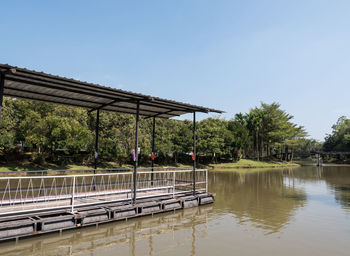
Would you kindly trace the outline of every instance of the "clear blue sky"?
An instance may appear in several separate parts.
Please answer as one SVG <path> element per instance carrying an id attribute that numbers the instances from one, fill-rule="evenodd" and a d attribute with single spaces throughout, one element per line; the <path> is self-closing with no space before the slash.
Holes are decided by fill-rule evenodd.
<path id="1" fill-rule="evenodd" d="M 247 112 L 262 101 L 268 103 L 279 102 L 286 111 L 294 115 L 296 123 L 305 126 L 311 137 L 321 140 L 331 131 L 331 127 L 341 115 L 349 116 L 350 104 L 350 1 L 295 0 L 255 1 L 190 0 L 126 1 L 27 1 L 0 1 L 0 8 L 0 63 L 6 63 L 128 90 L 200 105 L 221 109 L 228 112 L 221 116 L 229 120 L 236 112 Z"/>

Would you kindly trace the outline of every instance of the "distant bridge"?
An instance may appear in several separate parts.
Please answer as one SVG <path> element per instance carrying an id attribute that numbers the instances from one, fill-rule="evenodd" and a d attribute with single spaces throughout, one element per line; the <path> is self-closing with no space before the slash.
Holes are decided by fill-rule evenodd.
<path id="1" fill-rule="evenodd" d="M 310 153 L 313 155 L 317 155 L 315 154 L 324 155 L 350 155 L 350 152 L 345 152 L 329 151 L 314 151 Z"/>
<path id="2" fill-rule="evenodd" d="M 315 155 L 316 157 L 316 162 L 317 160 L 316 164 L 317 166 L 321 166 L 322 164 L 320 158 L 321 156 L 330 155 L 350 155 L 350 152 L 345 152 L 329 151 L 314 151 L 309 153 L 312 155 Z"/>

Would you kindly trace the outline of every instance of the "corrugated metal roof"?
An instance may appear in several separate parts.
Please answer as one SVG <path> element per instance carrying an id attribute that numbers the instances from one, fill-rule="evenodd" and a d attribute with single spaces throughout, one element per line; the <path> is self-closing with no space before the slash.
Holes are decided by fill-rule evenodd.
<path id="1" fill-rule="evenodd" d="M 109 111 L 125 113 L 136 114 L 137 102 L 140 102 L 140 115 L 150 117 L 168 118 L 194 112 L 207 112 L 223 113 L 223 111 L 174 101 L 122 90 L 68 78 L 56 76 L 5 64 L 0 64 L 0 69 L 1 73 L 5 74 L 4 95 L 12 97 L 27 99 L 66 105 L 86 108 L 92 110 L 99 109 Z"/>

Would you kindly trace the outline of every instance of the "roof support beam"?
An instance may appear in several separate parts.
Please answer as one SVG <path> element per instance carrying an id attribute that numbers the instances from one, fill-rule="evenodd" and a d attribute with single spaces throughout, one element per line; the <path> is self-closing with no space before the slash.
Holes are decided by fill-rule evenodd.
<path id="1" fill-rule="evenodd" d="M 150 116 L 143 119 L 145 119 L 159 117 L 159 116 L 164 114 L 168 114 L 174 111 L 175 110 L 170 110 L 168 111 L 159 113 L 153 116 Z M 175 116 L 180 116 L 178 115 L 177 115 Z"/>
<path id="2" fill-rule="evenodd" d="M 135 108 L 131 107 L 127 107 L 118 105 L 112 105 L 106 106 L 104 109 L 105 110 L 110 110 L 106 108 L 107 107 L 112 107 L 124 109 L 135 110 L 136 113 L 137 105 L 138 104 L 135 104 Z M 163 114 L 158 111 L 151 110 L 145 109 L 140 109 L 141 113 L 142 111 L 146 112 L 158 114 Z M 139 102 L 140 106 L 142 106 L 141 103 L 140 104 Z M 150 114 L 151 116 L 153 115 L 151 114 Z M 113 111 L 112 109 L 111 111 Z"/>
<path id="3" fill-rule="evenodd" d="M 124 100 L 116 99 L 112 101 L 111 102 L 102 104 L 98 107 L 94 108 L 90 110 L 89 111 L 89 112 L 93 112 L 93 111 L 102 109 L 107 106 L 111 106 L 113 104 L 117 102 L 131 102 L 128 100 Z"/>
<path id="4" fill-rule="evenodd" d="M 182 111 L 190 113 L 194 111 L 195 110 L 188 108 L 180 106 L 182 107 L 180 107 L 176 105 L 171 104 L 162 102 L 161 103 L 155 102 L 151 102 L 153 103 L 143 103 L 143 105 L 154 107 L 162 107 L 166 106 L 166 108 L 171 109 L 174 111 Z M 202 109 L 197 109 L 196 107 L 196 111 L 198 112 L 202 112 L 206 113 L 209 111 Z"/>
<path id="5" fill-rule="evenodd" d="M 107 88 L 103 86 L 86 82 L 76 80 L 57 76 L 47 74 L 39 72 L 27 70 L 20 69 L 18 73 L 17 74 L 22 77 L 25 78 L 41 81 L 53 83 L 72 87 L 81 88 L 81 86 L 85 87 L 89 87 L 88 90 L 93 91 L 97 89 L 99 86 L 103 90 Z M 116 90 L 118 89 L 113 89 L 113 91 L 109 91 L 109 93 L 115 95 L 119 97 L 130 97 L 131 94 L 134 98 L 145 99 L 145 96 L 141 96 L 136 93 L 121 91 Z M 79 87 L 76 86 L 78 85 Z"/>
<path id="6" fill-rule="evenodd" d="M 45 102 L 51 103 L 64 105 L 76 107 L 86 108 L 87 107 L 79 104 L 71 103 L 57 102 L 59 101 L 50 100 L 44 99 L 46 100 L 37 99 L 26 96 L 20 96 L 10 93 L 6 93 L 5 96 L 7 96 L 15 98 L 20 98 L 30 100 L 36 101 Z"/>
<path id="7" fill-rule="evenodd" d="M 115 112 L 135 114 L 137 110 L 137 101 L 139 105 L 139 115 L 152 117 L 169 118 L 187 113 L 200 112 L 213 112 L 222 113 L 222 111 L 174 101 L 126 91 L 77 80 L 67 78 L 16 67 L 5 64 L 0 64 L 0 72 L 6 75 L 3 91 L 3 96 L 8 96 L 27 99 L 86 108 L 91 109 L 90 112 L 97 109 Z"/>
<path id="8" fill-rule="evenodd" d="M 99 97 L 103 99 L 109 99 L 114 102 L 117 99 L 114 97 L 110 95 L 112 94 L 107 94 L 104 92 L 93 90 L 80 90 L 73 88 L 67 88 L 67 84 L 63 84 L 64 88 L 55 84 L 50 83 L 46 83 L 39 81 L 32 81 L 15 77 L 11 77 L 7 76 L 6 80 L 25 84 L 29 84 L 35 86 L 47 88 L 54 90 L 57 90 L 65 92 L 69 92 L 84 95 L 95 97 Z M 120 101 L 126 101 L 130 100 L 130 102 L 134 102 L 137 100 L 142 100 L 142 105 L 158 108 L 156 107 L 163 107 L 176 111 L 190 112 L 194 110 L 184 107 L 179 107 L 175 105 L 167 103 L 161 102 L 154 102 L 148 98 L 138 99 L 124 98 L 119 98 Z M 196 109 L 196 111 L 201 112 L 207 112 L 203 109 Z M 12 88 L 7 86 L 7 88 L 12 89 Z M 97 91 L 95 93 L 90 91 Z M 54 94 L 53 97 L 57 97 Z M 113 103 L 109 103 L 112 104 L 113 107 Z"/>
<path id="9" fill-rule="evenodd" d="M 93 104 L 102 104 L 99 102 L 93 101 L 81 100 L 74 98 L 66 96 L 53 95 L 51 96 L 43 93 L 30 91 L 30 90 L 19 89 L 6 86 L 6 89 L 35 94 L 43 96 L 53 97 L 70 100 L 74 100 Z M 135 101 L 136 100 L 124 99 L 114 99 L 116 98 L 112 99 L 113 103 L 111 101 L 110 103 L 102 106 L 103 107 L 115 107 L 123 109 L 133 109 L 133 108 L 121 106 L 119 105 L 112 105 L 119 102 L 127 102 L 134 103 Z M 59 90 L 86 95 L 91 96 L 96 96 L 96 95 L 89 93 L 76 91 L 68 88 L 66 89 L 57 88 Z M 53 86 L 43 85 L 39 85 L 34 82 L 28 82 L 29 84 L 34 85 L 45 87 L 48 87 L 53 89 L 57 89 Z M 160 114 L 164 114 L 157 111 L 149 110 L 144 110 L 144 111 L 152 113 Z M 9 96 L 13 97 L 26 98 L 24 97 L 12 94 L 7 93 L 4 95 L 9 95 Z M 54 101 L 43 99 L 41 99 L 41 101 L 45 101 L 53 103 L 59 103 Z M 87 106 L 78 105 L 72 104 L 72 106 L 75 106 L 82 107 L 86 108 Z M 145 104 L 147 102 L 142 102 L 142 105 L 146 105 L 151 106 L 153 105 Z M 34 100 L 38 100 L 40 99 L 29 98 L 28 99 Z M 16 82 L 19 82 L 28 83 L 20 80 Z M 100 107 L 96 107 L 96 108 L 91 110 L 91 111 L 95 110 Z M 107 97 L 101 96 L 98 97 L 102 98 L 106 98 Z M 180 110 L 175 110 L 175 109 L 171 111 L 182 111 Z M 111 99 L 110 97 L 107 98 Z M 13 81 L 12 78 L 11 81 Z M 157 106 L 152 106 L 155 107 Z M 112 111 L 114 110 L 109 110 Z"/>
<path id="10" fill-rule="evenodd" d="M 74 93 L 90 96 L 103 98 L 113 100 L 117 99 L 111 95 L 106 93 L 99 90 L 81 90 L 73 88 L 67 88 L 67 84 L 49 82 L 42 79 L 37 81 L 27 80 L 28 79 L 32 79 L 34 78 L 23 77 L 26 79 L 15 77 L 7 77 L 6 80 L 16 82 L 33 85 L 36 86 L 43 87 L 55 90 L 59 90 Z M 138 100 L 143 100 L 143 105 L 153 107 L 162 107 L 166 106 L 166 107 L 175 111 L 180 111 L 189 112 L 194 110 L 189 108 L 184 107 L 180 107 L 175 105 L 177 103 L 171 104 L 164 102 L 158 103 L 152 101 L 152 98 L 141 98 Z M 122 100 L 131 100 L 131 97 L 121 96 L 120 95 L 117 97 L 127 97 Z M 196 111 L 201 112 L 206 112 L 206 110 L 198 108 Z M 138 99 L 132 99 L 134 102 Z M 64 88 L 61 87 L 64 86 Z"/>
<path id="11" fill-rule="evenodd" d="M 111 106 L 113 107 L 114 102 L 115 103 L 125 102 L 132 103 L 136 103 L 141 101 L 142 100 L 137 100 L 133 99 L 129 98 L 131 99 L 116 99 L 108 103 L 105 103 L 98 107 L 90 110 L 89 112 L 91 112 L 95 110 L 102 109 L 105 107 L 110 106 Z M 153 98 L 149 97 L 145 98 L 146 101 L 153 101 Z M 116 105 L 114 105 L 115 106 L 121 107 L 122 106 Z M 152 112 L 154 111 L 149 111 Z"/>
<path id="12" fill-rule="evenodd" d="M 91 91 L 98 93 L 104 93 L 104 92 L 100 90 L 106 90 L 106 87 L 99 88 L 90 84 L 79 81 L 73 80 L 75 81 L 69 81 L 72 79 L 63 79 L 59 77 L 55 77 L 53 78 L 45 76 L 44 75 L 45 79 L 41 78 L 36 73 L 35 76 L 31 76 L 20 74 L 24 71 L 21 71 L 16 73 L 17 78 L 28 79 L 38 81 L 51 84 L 54 84 L 66 87 L 72 87 L 77 89 L 81 89 Z M 113 90 L 108 92 L 110 96 L 113 96 L 130 98 L 130 96 L 125 93 Z M 137 96 L 137 94 L 136 93 L 134 97 L 142 99 L 144 98 L 141 96 Z M 88 87 L 89 88 L 84 88 L 84 87 Z"/>
<path id="13" fill-rule="evenodd" d="M 75 101 L 87 103 L 94 104 L 98 105 L 102 103 L 100 102 L 92 101 L 83 99 L 79 99 L 71 97 L 65 96 L 55 95 L 51 95 L 44 93 L 28 90 L 5 86 L 5 89 L 21 92 L 23 92 L 37 95 L 49 97 L 62 99 L 65 100 L 73 100 Z"/>
<path id="14" fill-rule="evenodd" d="M 52 103 L 60 105 L 63 105 L 77 107 L 86 108 L 86 106 L 78 105 L 80 104 L 66 103 L 49 100 L 46 100 L 34 99 L 30 97 L 22 96 L 15 95 L 10 93 L 6 93 L 5 97 L 6 96 L 7 96 L 15 98 L 21 98 L 23 99 L 36 101 Z M 119 110 L 116 111 L 108 109 L 104 109 L 106 110 L 104 111 L 117 112 L 125 114 L 136 114 L 132 112 L 130 112 Z M 152 115 L 142 114 L 144 116 L 148 117 L 152 117 Z"/>
<path id="15" fill-rule="evenodd" d="M 21 92 L 24 92 L 37 95 L 49 97 L 62 99 L 65 100 L 69 100 L 88 103 L 90 104 L 101 105 L 101 102 L 92 101 L 86 100 L 82 100 L 66 96 L 53 95 L 49 95 L 47 94 L 34 91 L 27 90 L 15 88 L 10 87 L 6 86 L 5 89 Z M 61 103 L 54 101 L 46 99 L 41 99 L 43 100 L 20 96 L 15 94 L 7 93 L 5 94 L 12 97 L 24 98 L 33 100 L 37 100 L 45 102 L 49 102 L 53 103 L 69 105 L 86 108 L 88 106 L 79 105 L 81 104 L 67 103 Z M 127 100 L 114 100 L 113 103 L 111 102 L 106 104 L 102 104 L 102 106 L 97 107 L 90 110 L 88 111 L 91 112 L 95 110 L 100 109 L 101 109 L 108 106 L 115 107 L 123 109 L 134 109 L 132 108 L 115 105 L 109 105 L 117 102 L 133 102 L 135 101 Z M 143 110 L 151 113 L 155 113 L 159 114 L 159 112 L 151 110 Z M 114 110 L 110 110 L 108 111 L 112 111 Z"/>
<path id="16" fill-rule="evenodd" d="M 53 85 L 50 83 L 44 83 L 35 81 L 31 81 L 20 79 L 13 77 L 7 77 L 6 80 L 17 82 L 25 84 L 29 84 L 35 86 L 47 88 L 51 89 L 58 90 L 65 92 L 77 93 L 78 94 L 90 96 L 94 97 L 98 97 L 106 99 L 114 100 L 116 98 L 114 97 L 109 95 L 102 92 L 96 92 L 100 94 L 97 94 L 95 93 L 89 90 L 90 91 L 83 91 L 72 88 L 67 87 L 63 88 L 55 85 Z"/>

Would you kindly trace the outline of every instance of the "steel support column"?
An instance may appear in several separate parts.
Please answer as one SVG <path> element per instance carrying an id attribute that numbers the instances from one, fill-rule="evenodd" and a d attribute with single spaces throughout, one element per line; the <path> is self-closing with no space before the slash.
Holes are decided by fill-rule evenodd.
<path id="1" fill-rule="evenodd" d="M 153 154 L 155 154 L 155 129 L 156 121 L 156 117 L 153 117 L 153 122 L 152 139 L 152 145 L 151 162 L 152 171 L 151 178 L 151 185 L 153 185 L 154 177 L 154 161 Z"/>
<path id="2" fill-rule="evenodd" d="M 195 196 L 196 192 L 196 157 L 197 159 L 196 154 L 196 112 L 193 112 L 193 193 Z"/>
<path id="3" fill-rule="evenodd" d="M 140 103 L 141 102 L 137 101 L 136 118 L 135 137 L 135 144 L 134 159 L 134 163 L 133 182 L 133 201 L 135 204 L 136 200 L 136 196 L 137 182 L 137 176 L 138 158 L 138 141 L 139 123 L 139 117 Z"/>
<path id="4" fill-rule="evenodd" d="M 95 144 L 94 161 L 94 166 L 95 172 L 94 172 L 96 175 L 96 171 L 98 162 L 98 146 L 99 134 L 99 130 L 100 114 L 99 109 L 98 109 L 96 114 L 96 118 L 95 135 Z"/>
<path id="5" fill-rule="evenodd" d="M 99 130 L 100 114 L 99 109 L 97 109 L 96 116 L 95 136 L 95 143 L 94 160 L 94 173 L 96 176 L 96 172 L 98 163 L 98 144 L 99 134 Z M 96 186 L 96 177 L 94 177 L 94 186 Z"/>
<path id="6" fill-rule="evenodd" d="M 4 90 L 5 76 L 4 74 L 0 73 L 0 123 L 2 119 L 2 112 L 3 96 Z"/>

